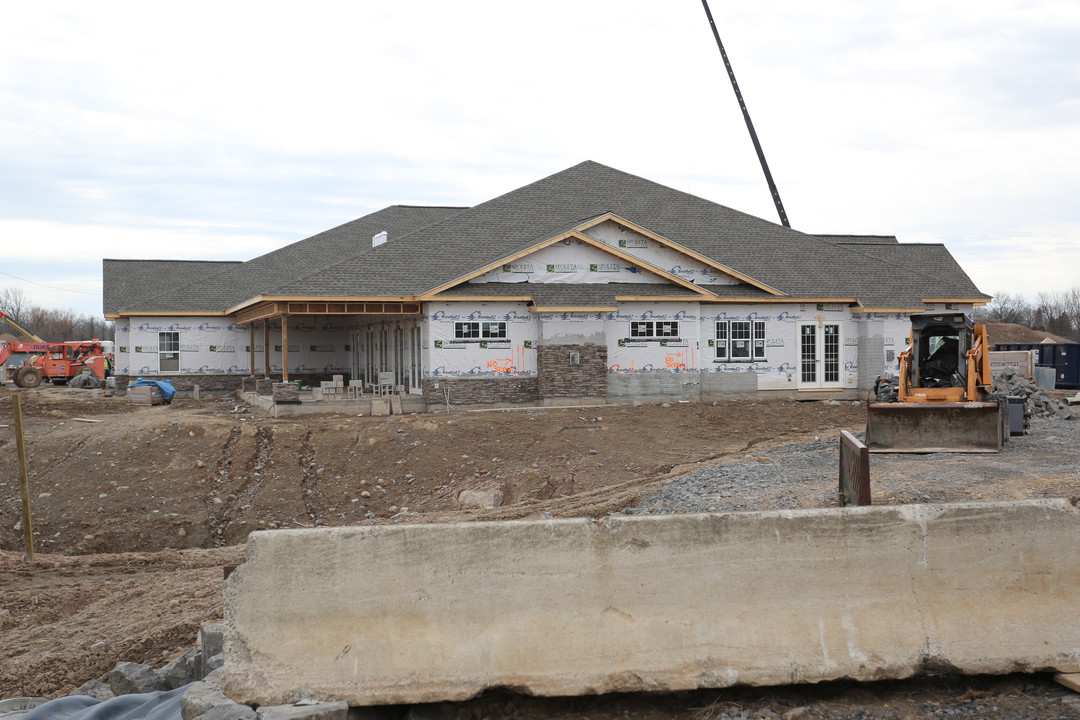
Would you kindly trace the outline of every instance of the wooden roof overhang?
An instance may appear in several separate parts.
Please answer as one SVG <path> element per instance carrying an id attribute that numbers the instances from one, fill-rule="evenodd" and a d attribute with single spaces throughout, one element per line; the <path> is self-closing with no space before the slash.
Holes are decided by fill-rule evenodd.
<path id="1" fill-rule="evenodd" d="M 228 310 L 227 313 L 235 318 L 235 323 L 239 325 L 280 318 L 287 315 L 421 315 L 421 303 L 412 298 L 399 297 L 395 298 L 362 297 L 348 298 L 288 298 L 258 297 Z"/>

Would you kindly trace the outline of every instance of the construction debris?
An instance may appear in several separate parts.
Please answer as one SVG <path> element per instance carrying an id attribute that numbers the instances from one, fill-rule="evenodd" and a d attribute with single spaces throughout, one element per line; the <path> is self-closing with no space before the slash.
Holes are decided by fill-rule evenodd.
<path id="1" fill-rule="evenodd" d="M 1033 416 L 1055 416 L 1062 419 L 1075 419 L 1076 413 L 1069 405 L 1054 398 L 1045 390 L 1011 370 L 1007 370 L 994 377 L 994 393 L 1002 396 L 1025 397 L 1026 413 Z"/>

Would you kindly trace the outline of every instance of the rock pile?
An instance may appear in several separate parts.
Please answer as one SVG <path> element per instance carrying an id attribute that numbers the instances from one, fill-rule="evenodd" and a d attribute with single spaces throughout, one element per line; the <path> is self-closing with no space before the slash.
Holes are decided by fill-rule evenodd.
<path id="1" fill-rule="evenodd" d="M 104 701 L 120 695 L 173 690 L 203 679 L 223 665 L 223 639 L 224 625 L 220 623 L 206 623 L 200 629 L 198 646 L 161 668 L 156 669 L 143 663 L 119 662 L 108 674 L 108 683 L 96 679 L 86 682 L 76 691 L 76 695 L 87 695 Z"/>
<path id="2" fill-rule="evenodd" d="M 1000 374 L 995 376 L 993 388 L 994 393 L 1003 396 L 1025 397 L 1026 413 L 1033 416 L 1055 417 L 1068 420 L 1075 419 L 1076 413 L 1070 406 L 1054 398 L 1044 390 L 1032 382 L 1010 370 L 1006 370 Z"/>

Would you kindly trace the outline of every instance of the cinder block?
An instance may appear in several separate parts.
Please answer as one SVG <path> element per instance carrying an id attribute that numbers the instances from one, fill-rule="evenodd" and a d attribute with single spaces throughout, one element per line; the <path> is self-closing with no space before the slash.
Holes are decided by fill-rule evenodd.
<path id="1" fill-rule="evenodd" d="M 373 398 L 371 402 L 371 412 L 372 416 L 381 416 L 390 414 L 390 404 L 388 398 Z"/>
<path id="2" fill-rule="evenodd" d="M 252 533 L 245 563 L 225 583 L 225 693 L 238 701 L 260 705 L 282 704 L 298 694 L 360 705 L 464 700 L 493 687 L 513 687 L 538 696 L 820 682 L 842 678 L 865 680 L 900 678 L 943 668 L 966 675 L 1026 671 L 1080 672 L 1080 553 L 1080 510 L 1063 499 L 987 504 L 882 506 L 794 511 L 472 523 L 368 526 Z"/>

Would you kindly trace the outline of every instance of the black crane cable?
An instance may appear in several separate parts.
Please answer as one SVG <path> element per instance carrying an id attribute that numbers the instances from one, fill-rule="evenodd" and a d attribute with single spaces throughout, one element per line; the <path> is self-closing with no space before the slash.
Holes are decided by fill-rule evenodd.
<path id="1" fill-rule="evenodd" d="M 709 7 L 707 0 L 702 0 L 702 3 L 737 99 L 767 182 L 782 225 L 791 228 L 778 191 L 766 161 L 764 153 L 750 117 L 747 107 L 740 90 L 732 67 L 720 38 L 718 31 Z"/>

